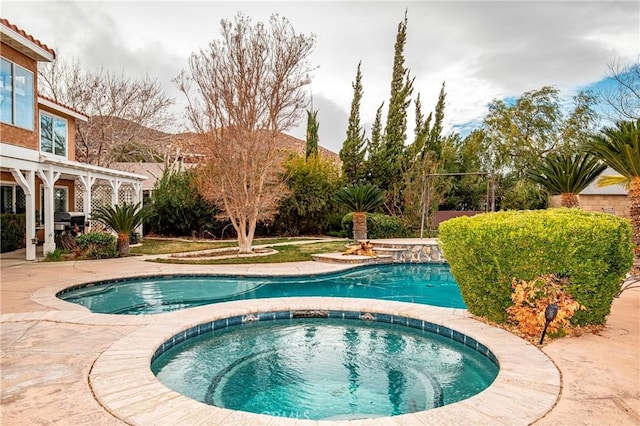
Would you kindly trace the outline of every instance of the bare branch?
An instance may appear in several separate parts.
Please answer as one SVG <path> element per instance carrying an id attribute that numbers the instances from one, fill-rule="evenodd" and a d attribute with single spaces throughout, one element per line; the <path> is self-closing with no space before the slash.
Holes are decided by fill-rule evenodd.
<path id="1" fill-rule="evenodd" d="M 605 114 L 610 118 L 616 121 L 621 120 L 637 120 L 640 116 L 640 61 L 623 63 L 618 60 L 614 60 L 608 67 L 608 79 L 612 84 L 606 85 L 598 92 L 598 99 L 610 110 Z"/>
<path id="2" fill-rule="evenodd" d="M 78 123 L 76 130 L 76 159 L 90 164 L 107 165 L 114 161 L 132 160 L 137 161 L 152 161 L 163 156 L 169 144 L 168 139 L 169 135 L 161 132 L 173 122 L 169 109 L 175 101 L 168 97 L 157 79 L 152 78 L 148 75 L 133 78 L 123 74 L 117 74 L 101 69 L 97 71 L 87 71 L 82 69 L 78 60 L 71 62 L 57 60 L 50 64 L 41 64 L 39 71 L 39 90 L 42 94 L 82 112 L 90 117 L 88 123 Z"/>
<path id="3" fill-rule="evenodd" d="M 201 168 L 200 188 L 204 197 L 222 205 L 237 232 L 241 252 L 250 251 L 257 220 L 273 217 L 278 199 L 286 195 L 281 170 L 283 158 L 278 146 L 279 132 L 289 129 L 297 123 L 307 102 L 304 88 L 310 81 L 311 68 L 307 60 L 313 49 L 316 38 L 295 32 L 287 19 L 272 15 L 268 26 L 260 22 L 252 26 L 251 19 L 239 13 L 233 22 L 221 20 L 221 38 L 189 56 L 189 71 L 184 71 L 174 80 L 187 99 L 186 116 L 202 144 L 207 146 L 209 162 Z"/>

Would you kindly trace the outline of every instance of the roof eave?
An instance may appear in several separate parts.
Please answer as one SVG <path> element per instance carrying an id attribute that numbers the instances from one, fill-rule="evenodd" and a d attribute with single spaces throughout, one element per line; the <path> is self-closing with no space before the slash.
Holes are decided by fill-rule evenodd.
<path id="1" fill-rule="evenodd" d="M 6 25 L 0 25 L 2 37 L 2 42 L 12 47 L 37 61 L 44 62 L 52 62 L 55 58 L 55 52 L 46 50 L 40 46 Z"/>
<path id="2" fill-rule="evenodd" d="M 38 95 L 38 103 L 61 113 L 65 114 L 82 121 L 86 122 L 88 121 L 88 117 L 62 105 L 51 101 Z"/>

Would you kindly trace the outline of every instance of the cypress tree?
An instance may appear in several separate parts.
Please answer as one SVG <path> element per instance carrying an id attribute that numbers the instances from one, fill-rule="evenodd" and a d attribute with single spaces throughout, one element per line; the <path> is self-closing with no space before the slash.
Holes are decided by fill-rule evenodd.
<path id="1" fill-rule="evenodd" d="M 424 151 L 428 137 L 430 133 L 430 125 L 432 118 L 432 113 L 425 119 L 422 111 L 421 98 L 419 93 L 415 101 L 415 117 L 414 140 L 412 144 L 407 149 L 405 157 L 406 163 L 405 170 L 413 164 L 414 162 L 422 159 L 424 155 Z"/>
<path id="2" fill-rule="evenodd" d="M 394 182 L 398 182 L 398 176 L 402 175 L 404 146 L 406 140 L 407 118 L 407 109 L 411 102 L 410 98 L 413 87 L 413 79 L 410 78 L 409 71 L 404 65 L 404 49 L 406 42 L 407 16 L 406 10 L 404 20 L 398 24 L 398 29 L 394 51 L 394 58 L 389 105 L 384 135 L 383 151 L 385 160 L 385 166 L 380 184 L 383 189 L 391 189 Z"/>
<path id="3" fill-rule="evenodd" d="M 368 183 L 379 185 L 381 181 L 379 177 L 381 173 L 382 164 L 384 160 L 382 150 L 382 109 L 384 105 L 384 101 L 377 110 L 374 122 L 371 129 L 371 138 L 367 140 L 366 148 L 367 154 L 366 167 L 366 174 L 365 178 Z"/>
<path id="4" fill-rule="evenodd" d="M 352 85 L 354 92 L 345 140 L 339 154 L 342 161 L 343 174 L 347 184 L 357 184 L 361 179 L 365 177 L 364 161 L 365 153 L 364 147 L 365 141 L 365 133 L 360 123 L 360 104 L 363 93 L 361 66 L 361 62 L 359 62 L 357 68 L 357 72 L 355 81 Z"/>
<path id="5" fill-rule="evenodd" d="M 306 159 L 313 155 L 317 156 L 318 152 L 318 146 L 319 138 L 318 134 L 319 124 L 317 120 L 317 110 L 307 110 L 307 120 L 306 143 Z"/>
<path id="6" fill-rule="evenodd" d="M 445 105 L 446 92 L 445 91 L 445 83 L 443 82 L 437 103 L 435 109 L 435 120 L 433 126 L 429 132 L 427 147 L 433 154 L 436 160 L 440 160 L 442 156 L 442 135 Z"/>

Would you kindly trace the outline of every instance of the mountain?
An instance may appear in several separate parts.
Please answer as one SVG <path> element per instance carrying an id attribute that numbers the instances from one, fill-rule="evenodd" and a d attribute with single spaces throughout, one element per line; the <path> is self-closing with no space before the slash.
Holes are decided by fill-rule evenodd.
<path id="1" fill-rule="evenodd" d="M 206 156 L 206 148 L 201 145 L 197 134 L 191 132 L 174 134 L 171 147 L 175 156 L 182 157 L 185 162 L 193 161 L 197 161 L 198 159 Z M 299 155 L 305 155 L 306 149 L 306 142 L 285 133 L 279 133 L 278 138 L 278 143 L 280 148 L 289 151 L 293 152 Z M 320 156 L 334 162 L 340 161 L 338 154 L 319 145 L 319 150 Z"/>
<path id="2" fill-rule="evenodd" d="M 76 161 L 103 166 L 109 166 L 112 162 L 125 161 L 162 161 L 167 147 L 174 135 L 146 127 L 132 121 L 112 116 L 94 116 L 89 118 L 88 122 L 77 122 L 76 141 Z"/>
<path id="3" fill-rule="evenodd" d="M 192 132 L 176 133 L 167 133 L 143 126 L 132 121 L 116 117 L 90 117 L 88 123 L 79 123 L 76 139 L 76 160 L 97 165 L 108 166 L 113 163 L 134 162 L 163 162 L 165 158 L 174 160 L 179 159 L 185 162 L 196 162 L 205 157 L 206 151 L 198 141 L 198 135 Z M 282 149 L 291 151 L 301 155 L 305 155 L 306 145 L 305 141 L 286 134 L 280 133 L 278 142 Z M 340 161 L 337 153 L 320 146 L 319 151 L 321 156 L 335 162 Z"/>

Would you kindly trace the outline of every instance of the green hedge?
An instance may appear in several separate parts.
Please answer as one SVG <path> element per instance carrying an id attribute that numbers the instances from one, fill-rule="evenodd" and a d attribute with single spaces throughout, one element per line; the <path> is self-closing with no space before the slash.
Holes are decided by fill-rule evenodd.
<path id="1" fill-rule="evenodd" d="M 75 242 L 80 252 L 80 257 L 88 259 L 96 259 L 113 258 L 118 256 L 117 247 L 117 241 L 115 236 L 104 232 L 93 232 L 86 234 L 75 237 Z"/>
<path id="2" fill-rule="evenodd" d="M 502 323 L 507 319 L 506 308 L 511 305 L 510 295 L 512 278 L 530 280 L 542 274 L 555 273 L 567 275 L 571 281 L 567 289 L 576 300 L 587 308 L 576 313 L 572 320 L 575 325 L 604 324 L 613 299 L 619 290 L 621 282 L 631 266 L 633 257 L 632 231 L 629 221 L 612 215 L 563 208 L 537 211 L 511 211 L 483 214 L 472 217 L 460 217 L 443 222 L 439 228 L 440 244 L 470 312 Z"/>
<path id="3" fill-rule="evenodd" d="M 397 238 L 407 236 L 408 236 L 409 232 L 400 219 L 395 217 L 377 213 L 367 213 L 367 239 Z M 353 213 L 348 213 L 343 217 L 341 222 L 344 235 L 348 238 L 353 239 Z"/>
<path id="4" fill-rule="evenodd" d="M 9 252 L 24 247 L 26 225 L 25 227 L 25 214 L 2 214 L 0 217 L 0 253 Z"/>

